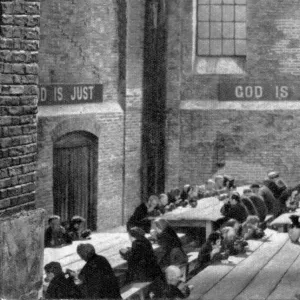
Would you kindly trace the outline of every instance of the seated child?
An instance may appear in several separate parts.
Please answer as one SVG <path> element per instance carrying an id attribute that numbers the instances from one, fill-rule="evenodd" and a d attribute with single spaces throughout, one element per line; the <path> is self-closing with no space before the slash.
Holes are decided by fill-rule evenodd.
<path id="1" fill-rule="evenodd" d="M 175 204 L 173 205 L 178 206 L 181 202 L 182 201 L 181 197 L 181 193 L 179 189 L 177 188 L 173 189 L 168 193 L 168 199 L 170 204 Z"/>
<path id="2" fill-rule="evenodd" d="M 186 186 L 185 184 L 181 193 L 181 198 L 184 202 L 184 200 L 188 200 L 189 196 L 189 193 L 191 189 L 191 185 L 190 184 L 186 184 Z"/>
<path id="3" fill-rule="evenodd" d="M 230 200 L 224 200 L 224 205 L 221 209 L 221 212 L 224 217 L 228 220 L 230 219 L 234 219 L 241 223 L 245 222 L 248 216 L 248 213 L 245 207 L 242 205 L 239 193 L 234 191 L 231 195 Z"/>
<path id="4" fill-rule="evenodd" d="M 249 215 L 246 220 L 242 225 L 242 236 L 245 240 L 254 239 L 259 239 L 263 237 L 264 235 L 264 231 L 259 228 L 259 219 L 257 216 Z"/>
<path id="5" fill-rule="evenodd" d="M 205 184 L 205 190 L 204 197 L 210 197 L 215 195 L 219 193 L 217 193 L 215 187 L 215 183 L 214 180 L 210 179 L 209 178 Z"/>
<path id="6" fill-rule="evenodd" d="M 156 214 L 157 216 L 157 206 L 159 201 L 157 196 L 151 196 L 146 203 L 143 203 L 138 206 L 135 210 L 133 214 L 129 219 L 127 223 L 127 230 L 128 230 L 133 227 L 138 227 L 142 229 L 147 233 L 149 233 L 151 228 L 151 221 L 147 217 L 153 215 L 151 214 Z"/>
<path id="7" fill-rule="evenodd" d="M 163 193 L 164 194 L 160 194 L 159 197 L 158 210 L 159 210 L 161 214 L 163 214 L 169 210 L 168 203 L 169 205 L 168 197 L 167 195 Z"/>
<path id="8" fill-rule="evenodd" d="M 45 281 L 49 283 L 48 287 L 45 293 L 45 299 L 78 299 L 83 298 L 79 288 L 75 285 L 74 278 L 68 273 L 63 273 L 60 263 L 56 262 L 49 262 L 44 268 L 46 273 L 46 277 Z"/>
<path id="9" fill-rule="evenodd" d="M 56 215 L 54 215 L 49 217 L 48 221 L 49 227 L 46 229 L 44 239 L 44 246 L 47 247 L 58 247 L 72 243 L 72 241 L 68 236 L 64 227 L 62 227 L 60 221 L 60 217 Z"/>
<path id="10" fill-rule="evenodd" d="M 163 219 L 159 219 L 154 221 L 154 226 L 156 233 L 157 241 L 161 248 L 162 252 L 162 256 L 159 260 L 159 264 L 161 268 L 171 265 L 180 265 L 188 262 L 188 258 L 182 247 L 182 244 L 176 233 L 173 228 L 169 225 L 167 221 Z"/>
<path id="11" fill-rule="evenodd" d="M 164 295 L 164 299 L 172 300 L 179 299 L 177 298 L 182 299 L 187 298 L 190 294 L 190 293 L 193 288 L 193 286 L 189 286 L 184 284 L 182 284 L 182 277 L 181 270 L 176 266 L 172 265 L 165 269 L 165 274 L 167 285 Z"/>
<path id="12" fill-rule="evenodd" d="M 221 233 L 217 232 L 212 232 L 205 243 L 200 249 L 198 256 L 197 268 L 203 268 L 207 266 L 210 262 L 214 262 L 219 261 L 225 259 L 227 259 L 229 254 L 228 251 L 224 251 L 224 249 L 222 243 L 222 237 Z"/>
<path id="13" fill-rule="evenodd" d="M 289 229 L 288 231 L 290 240 L 294 243 L 297 243 L 299 241 L 300 235 L 300 229 L 299 216 L 297 215 L 292 215 L 289 217 L 292 222 L 292 224 Z"/>
<path id="14" fill-rule="evenodd" d="M 236 255 L 240 253 L 244 253 L 245 249 L 245 247 L 249 244 L 243 239 L 242 234 L 242 227 L 240 223 L 233 219 L 230 219 L 221 230 L 223 241 L 223 246 L 229 254 L 230 255 Z"/>
<path id="15" fill-rule="evenodd" d="M 71 220 L 70 225 L 67 230 L 67 233 L 70 238 L 72 241 L 86 239 L 90 236 L 91 232 L 90 230 L 83 230 L 83 225 L 85 221 L 85 219 L 79 216 L 73 216 Z"/>
<path id="16" fill-rule="evenodd" d="M 220 175 L 217 175 L 215 178 L 215 187 L 216 191 L 220 194 L 222 193 L 226 193 L 227 190 L 225 185 L 224 184 L 224 176 Z"/>

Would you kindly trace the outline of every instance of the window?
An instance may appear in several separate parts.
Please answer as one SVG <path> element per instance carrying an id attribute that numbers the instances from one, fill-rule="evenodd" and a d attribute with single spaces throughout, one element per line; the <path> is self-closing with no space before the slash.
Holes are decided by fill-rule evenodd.
<path id="1" fill-rule="evenodd" d="M 197 21 L 197 56 L 246 56 L 246 0 L 198 0 Z"/>

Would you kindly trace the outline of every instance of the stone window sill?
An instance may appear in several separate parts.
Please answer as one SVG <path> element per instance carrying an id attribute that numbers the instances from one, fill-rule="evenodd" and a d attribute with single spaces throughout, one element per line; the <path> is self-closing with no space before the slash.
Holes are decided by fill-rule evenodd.
<path id="1" fill-rule="evenodd" d="M 197 74 L 245 74 L 246 64 L 246 57 L 242 56 L 238 57 L 205 57 L 201 56 L 201 57 L 197 56 L 195 60 L 194 69 L 194 73 Z"/>

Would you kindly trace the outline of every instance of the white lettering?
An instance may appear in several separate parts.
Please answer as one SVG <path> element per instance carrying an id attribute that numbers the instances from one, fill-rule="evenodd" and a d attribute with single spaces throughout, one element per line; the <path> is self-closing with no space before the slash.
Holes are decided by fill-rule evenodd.
<path id="1" fill-rule="evenodd" d="M 255 86 L 255 96 L 258 100 L 259 99 L 263 96 L 263 88 L 260 86 Z"/>
<path id="2" fill-rule="evenodd" d="M 235 89 L 235 96 L 238 98 L 243 98 L 244 97 L 243 88 L 242 86 L 237 86 Z"/>
<path id="3" fill-rule="evenodd" d="M 40 93 L 40 98 L 41 102 L 43 102 L 47 100 L 47 92 L 46 88 L 42 87 L 41 86 Z"/>
<path id="4" fill-rule="evenodd" d="M 245 89 L 245 94 L 246 98 L 252 98 L 253 96 L 253 87 L 251 86 L 247 86 Z"/>
<path id="5" fill-rule="evenodd" d="M 84 100 L 88 100 L 88 87 L 83 87 L 83 98 Z"/>
<path id="6" fill-rule="evenodd" d="M 58 87 L 57 90 L 57 97 L 58 101 L 62 101 L 63 99 L 63 92 L 62 87 Z"/>
<path id="7" fill-rule="evenodd" d="M 93 92 L 94 86 L 89 86 L 88 89 L 89 87 L 90 95 L 90 100 L 94 99 L 93 98 Z"/>

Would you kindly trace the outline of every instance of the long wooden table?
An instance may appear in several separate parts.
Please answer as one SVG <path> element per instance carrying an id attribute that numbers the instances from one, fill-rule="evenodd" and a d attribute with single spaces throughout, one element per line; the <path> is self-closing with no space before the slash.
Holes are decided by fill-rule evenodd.
<path id="1" fill-rule="evenodd" d="M 220 201 L 217 197 L 209 197 L 198 200 L 198 205 L 194 208 L 189 205 L 186 207 L 179 207 L 170 212 L 163 215 L 162 218 L 166 219 L 172 227 L 204 227 L 206 230 L 206 239 L 213 230 L 213 223 L 219 219 L 223 217 L 220 211 L 224 203 Z M 237 191 L 242 195 L 244 189 L 249 187 L 247 186 L 242 186 L 237 188 Z"/>

